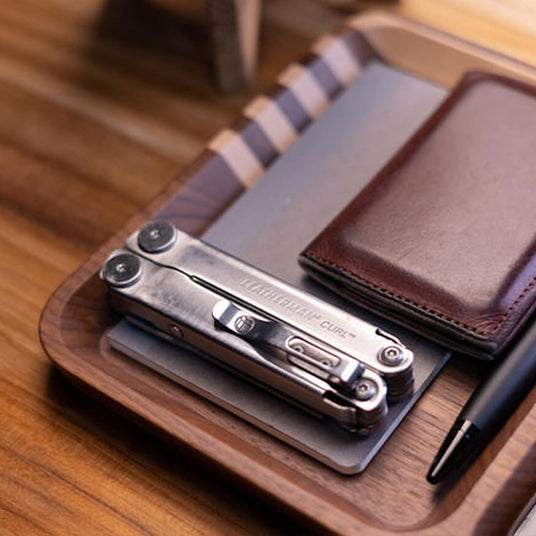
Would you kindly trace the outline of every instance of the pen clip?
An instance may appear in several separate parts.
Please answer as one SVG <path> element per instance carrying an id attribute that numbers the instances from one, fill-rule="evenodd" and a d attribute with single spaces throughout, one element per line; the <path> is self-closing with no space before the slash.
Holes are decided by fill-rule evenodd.
<path id="1" fill-rule="evenodd" d="M 350 393 L 354 390 L 356 380 L 363 374 L 364 366 L 356 359 L 326 347 L 290 329 L 282 323 L 264 317 L 227 300 L 221 300 L 213 307 L 212 314 L 214 319 L 218 325 L 251 343 L 268 347 L 274 351 L 284 355 L 288 361 L 294 365 L 327 382 L 335 388 L 346 393 Z"/>

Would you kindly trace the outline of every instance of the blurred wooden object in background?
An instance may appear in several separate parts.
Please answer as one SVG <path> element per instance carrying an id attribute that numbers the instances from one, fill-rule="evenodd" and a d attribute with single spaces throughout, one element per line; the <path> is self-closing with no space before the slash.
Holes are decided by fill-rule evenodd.
<path id="1" fill-rule="evenodd" d="M 213 44 L 215 68 L 219 87 L 224 91 L 233 91 L 245 85 L 251 85 L 255 75 L 257 59 L 258 42 L 261 8 L 261 0 L 207 0 Z"/>
<path id="2" fill-rule="evenodd" d="M 150 0 L 108 0 L 108 3 L 120 1 L 127 2 L 124 7 L 132 10 L 134 4 L 145 4 L 146 9 L 153 9 L 167 15 L 171 21 L 175 20 L 177 33 L 181 31 L 180 21 L 193 16 L 205 21 L 207 38 L 212 44 L 212 60 L 217 86 L 224 92 L 230 92 L 238 90 L 243 87 L 248 87 L 252 84 L 256 73 L 262 0 Z"/>

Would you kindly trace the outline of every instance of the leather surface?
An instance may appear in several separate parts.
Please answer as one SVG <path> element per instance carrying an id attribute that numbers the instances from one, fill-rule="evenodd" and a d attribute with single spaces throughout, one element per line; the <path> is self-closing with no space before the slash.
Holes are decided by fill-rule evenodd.
<path id="1" fill-rule="evenodd" d="M 301 254 L 300 263 L 313 274 L 361 304 L 411 327 L 455 349 L 481 357 L 498 354 L 534 308 L 536 264 L 536 87 L 486 73 L 469 73 L 441 106 L 368 185 Z"/>

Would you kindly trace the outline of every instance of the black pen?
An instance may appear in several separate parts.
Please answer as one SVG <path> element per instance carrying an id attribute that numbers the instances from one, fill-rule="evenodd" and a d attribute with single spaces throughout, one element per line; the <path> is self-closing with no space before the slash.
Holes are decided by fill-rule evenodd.
<path id="1" fill-rule="evenodd" d="M 427 475 L 427 480 L 435 485 L 448 473 L 454 469 L 463 470 L 469 466 L 492 438 L 536 382 L 536 322 L 533 322 L 510 352 L 487 379 L 475 391 L 461 412 L 438 452 Z"/>

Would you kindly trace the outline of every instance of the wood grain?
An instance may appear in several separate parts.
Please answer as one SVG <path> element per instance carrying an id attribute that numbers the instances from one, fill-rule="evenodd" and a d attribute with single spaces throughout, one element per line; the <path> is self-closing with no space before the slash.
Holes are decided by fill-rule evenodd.
<path id="1" fill-rule="evenodd" d="M 37 329 L 40 312 L 51 293 L 88 255 L 151 198 L 193 157 L 219 128 L 230 123 L 249 96 L 221 97 L 213 86 L 209 50 L 205 50 L 204 19 L 177 20 L 186 29 L 171 52 L 161 36 L 152 36 L 133 15 L 126 27 L 117 27 L 120 11 L 110 15 L 111 3 L 88 1 L 15 1 L 0 4 L 0 241 L 0 383 L 0 533 L 5 534 L 242 534 L 296 532 L 303 529 L 236 487 L 218 471 L 132 426 L 71 386 L 52 368 L 39 343 Z M 307 39 L 287 31 L 287 45 L 280 52 L 268 45 L 260 77 L 265 83 L 307 46 Z"/>
<path id="2" fill-rule="evenodd" d="M 141 7 L 131 10 L 127 1 L 4 0 L 0 6 L 0 235 L 0 526 L 5 534 L 308 534 L 313 529 L 284 515 L 276 506 L 259 501 L 254 489 L 238 487 L 228 473 L 187 450 L 168 446 L 81 393 L 53 370 L 38 341 L 37 326 L 41 309 L 59 283 L 146 203 L 198 152 L 218 129 L 229 124 L 249 99 L 249 95 L 220 96 L 213 87 L 203 22 L 194 8 L 169 12 Z M 528 497 L 526 490 L 534 485 L 535 451 L 530 442 L 536 423 L 533 392 L 472 472 L 456 484 L 451 483 L 445 498 L 420 486 L 403 498 L 410 502 L 415 495 L 446 505 L 441 515 L 452 512 L 456 534 L 465 534 L 469 527 L 482 534 L 500 533 Z M 531 4 L 520 0 L 503 5 L 490 0 L 479 2 L 451 1 L 428 3 L 403 1 L 393 8 L 536 63 L 536 51 L 532 45 L 536 32 Z M 283 68 L 306 52 L 312 39 L 341 21 L 341 14 L 313 1 L 267 1 L 260 52 L 260 69 L 254 92 L 267 88 Z M 446 420 L 452 418 L 464 400 L 464 390 L 475 382 L 477 374 L 454 361 L 445 380 L 436 384 L 416 410 L 415 427 L 400 433 L 415 439 L 400 451 L 400 434 L 371 466 L 371 478 L 385 480 L 383 492 L 394 497 L 384 459 L 421 451 L 421 439 L 433 425 L 435 444 L 445 426 L 435 410 L 439 404 Z M 380 502 L 368 506 L 377 508 L 377 517 L 412 526 L 414 519 L 403 507 L 391 512 Z M 208 417 L 220 418 L 218 411 L 195 399 L 193 408 L 204 408 Z M 409 457 L 411 470 L 418 470 L 428 462 L 414 453 Z M 339 527 L 344 528 L 351 505 L 341 505 Z M 268 441 L 263 448 L 284 458 L 284 450 Z M 473 511 L 485 511 L 481 520 L 466 524 Z M 254 432 L 244 426 L 244 450 Z M 142 383 L 136 387 L 142 395 L 147 386 Z M 422 520 L 426 507 L 415 514 Z M 435 526 L 437 518 L 423 521 Z"/>
<path id="3" fill-rule="evenodd" d="M 186 171 L 80 269 L 58 291 L 47 306 L 41 325 L 44 345 L 57 366 L 80 383 L 109 398 L 115 405 L 172 439 L 186 442 L 188 446 L 247 482 L 326 527 L 344 535 L 357 532 L 382 533 L 392 530 L 426 533 L 440 529 L 446 534 L 456 534 L 461 526 L 487 526 L 496 531 L 510 523 L 511 511 L 519 511 L 532 483 L 510 485 L 504 478 L 517 474 L 501 471 L 502 484 L 497 486 L 497 477 L 474 497 L 471 489 L 485 477 L 484 472 L 497 471 L 496 457 L 509 435 L 501 435 L 464 479 L 465 487 L 451 481 L 436 489 L 422 479 L 431 460 L 421 453 L 434 454 L 444 434 L 443 423 L 453 421 L 456 407 L 460 407 L 474 387 L 481 374 L 473 374 L 462 358 L 445 370 L 413 412 L 365 474 L 355 478 L 342 477 L 204 401 L 102 346 L 102 333 L 112 322 L 102 282 L 94 274 L 111 248 L 117 247 L 129 232 L 153 215 L 173 221 L 177 226 L 197 234 L 246 186 L 253 184 L 267 147 L 257 140 L 263 132 L 268 138 L 274 123 L 261 120 L 263 107 L 250 105 L 245 116 L 210 142 L 209 147 Z M 536 69 L 404 20 L 377 15 L 351 20 L 339 35 L 320 39 L 304 62 L 290 66 L 267 93 L 298 132 L 311 122 L 345 83 L 350 83 L 368 61 L 380 59 L 434 81 L 453 86 L 467 68 L 483 68 L 536 81 Z M 530 449 L 523 463 L 532 464 L 531 441 L 521 440 L 515 449 Z M 345 51 L 350 77 L 339 69 L 332 56 L 345 57 Z M 532 406 L 528 404 L 511 422 L 518 426 Z M 487 515 L 489 505 L 493 503 L 493 490 L 500 492 L 497 506 Z M 249 151 L 259 159 L 257 165 L 247 165 Z M 437 59 L 442 58 L 445 68 L 436 70 Z M 250 132 L 257 121 L 256 144 Z M 303 76 L 310 91 L 303 92 Z M 411 503 L 400 499 L 411 495 Z"/>

